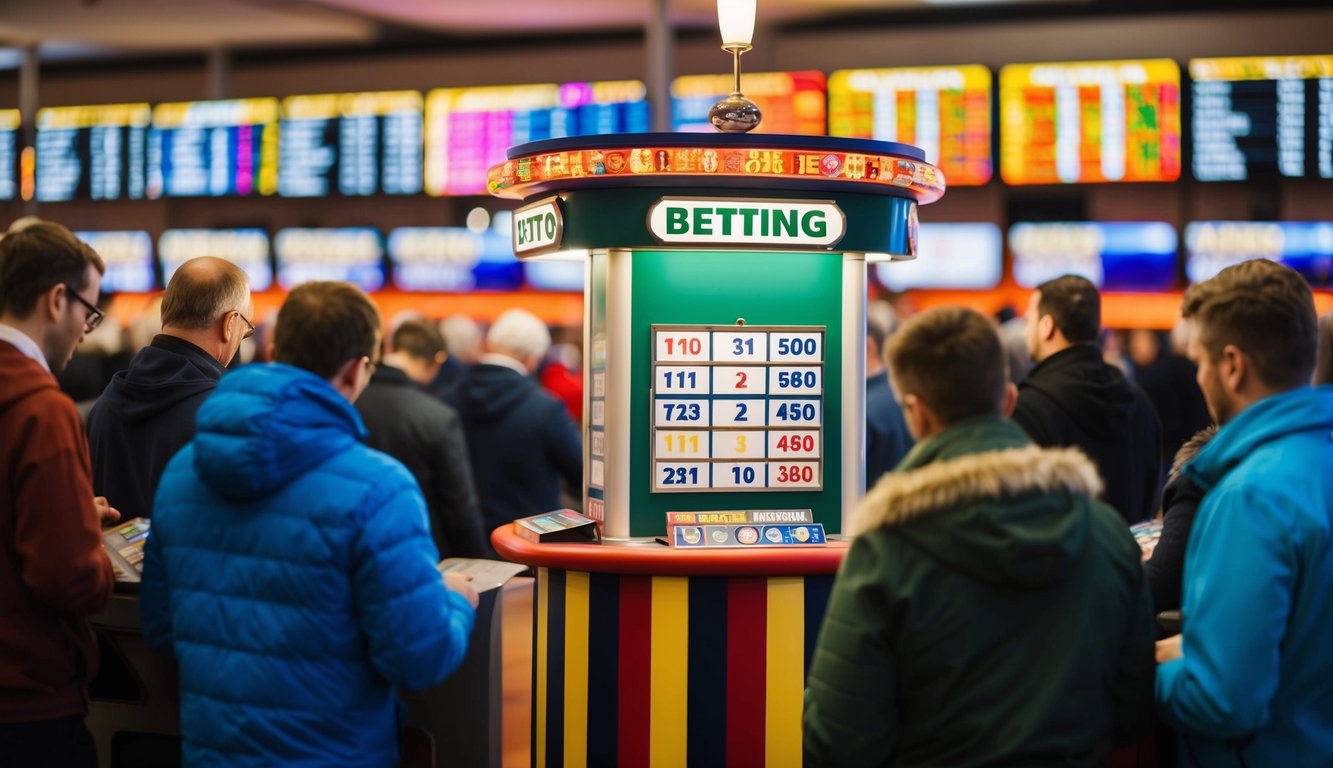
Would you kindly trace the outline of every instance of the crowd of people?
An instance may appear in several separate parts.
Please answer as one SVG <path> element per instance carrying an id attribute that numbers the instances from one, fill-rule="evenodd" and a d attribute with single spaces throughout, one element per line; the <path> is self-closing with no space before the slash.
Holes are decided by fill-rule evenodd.
<path id="1" fill-rule="evenodd" d="M 1039 285 L 1024 313 L 997 319 L 956 307 L 897 318 L 874 306 L 866 333 L 866 490 L 810 665 L 803 718 L 807 765 L 1093 765 L 1158 728 L 1159 764 L 1272 766 L 1333 764 L 1333 386 L 1333 333 L 1300 274 L 1262 259 L 1234 266 L 1185 293 L 1182 337 L 1129 333 L 1124 357 L 1105 352 L 1097 287 L 1070 275 Z M 455 670 L 466 652 L 478 596 L 465 577 L 436 570 L 441 556 L 494 557 L 487 534 L 509 520 L 554 509 L 583 485 L 577 375 L 553 360 L 550 329 L 523 309 L 502 313 L 483 335 L 473 323 L 402 318 L 385 332 L 372 300 L 349 283 L 309 282 L 290 291 L 273 323 L 257 323 L 246 274 L 224 259 L 194 258 L 176 270 L 161 297 L 160 327 L 81 411 L 56 382 L 82 340 L 101 326 L 102 258 L 58 223 L 26 220 L 0 238 L 0 738 L 0 764 L 96 766 L 93 742 L 83 721 L 98 656 L 86 620 L 109 600 L 114 578 L 100 529 L 119 518 L 151 518 L 139 604 L 145 640 L 177 661 L 185 763 L 393 765 L 402 705 L 393 691 L 433 686 Z M 1163 535 L 1146 562 L 1129 526 L 1160 515 Z M 235 365 L 243 347 L 263 338 L 257 365 Z M 1153 623 L 1164 612 L 1178 612 L 1181 627 Z"/>

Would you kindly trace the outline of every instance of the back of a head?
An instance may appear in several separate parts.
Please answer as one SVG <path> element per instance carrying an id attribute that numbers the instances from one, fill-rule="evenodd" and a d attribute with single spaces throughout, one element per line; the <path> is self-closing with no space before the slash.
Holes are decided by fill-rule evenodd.
<path id="1" fill-rule="evenodd" d="M 1065 275 L 1040 284 L 1037 289 L 1040 295 L 1038 306 L 1039 317 L 1050 314 L 1056 327 L 1070 344 L 1096 343 L 1100 332 L 1100 297 L 1096 286 L 1084 277 L 1073 275 Z"/>
<path id="2" fill-rule="evenodd" d="M 436 357 L 446 351 L 443 337 L 434 322 L 417 318 L 402 321 L 393 333 L 391 344 L 392 351 L 406 354 L 412 358 L 430 363 L 436 361 Z"/>
<path id="3" fill-rule="evenodd" d="M 492 351 L 507 355 L 521 361 L 526 361 L 533 356 L 540 358 L 545 355 L 551 344 L 550 332 L 546 325 L 536 316 L 530 312 L 520 309 L 510 309 L 500 315 L 492 325 L 486 337 L 487 346 Z"/>
<path id="4" fill-rule="evenodd" d="M 89 246 L 60 224 L 42 220 L 24 220 L 23 227 L 14 226 L 0 240 L 0 315 L 10 314 L 16 317 L 27 317 L 35 307 L 38 297 L 60 284 L 65 284 L 77 292 L 84 290 L 88 283 L 86 269 L 91 264 L 99 274 L 105 273 L 105 265 L 101 257 Z"/>
<path id="5" fill-rule="evenodd" d="M 161 327 L 188 330 L 202 330 L 208 328 L 224 313 L 243 310 L 249 300 L 250 291 L 247 276 L 241 268 L 225 259 L 205 256 L 187 260 L 174 272 L 162 297 L 161 312 Z"/>
<path id="6" fill-rule="evenodd" d="M 1182 305 L 1182 315 L 1195 321 L 1199 343 L 1212 360 L 1218 360 L 1227 345 L 1234 345 L 1248 357 L 1259 379 L 1273 389 L 1284 390 L 1308 384 L 1315 366 L 1317 321 L 1312 292 L 1304 278 L 1292 269 L 1267 259 L 1254 259 L 1224 269 L 1211 279 L 1190 287 L 1185 294 Z"/>
<path id="7" fill-rule="evenodd" d="M 456 314 L 445 318 L 440 324 L 440 331 L 444 338 L 447 354 L 465 362 L 474 362 L 481 355 L 482 337 L 481 330 L 476 321 L 464 315 Z"/>
<path id="8" fill-rule="evenodd" d="M 278 362 L 305 369 L 325 379 L 332 379 L 347 361 L 363 357 L 378 359 L 381 327 L 377 309 L 365 293 L 351 283 L 341 282 L 312 281 L 300 285 L 292 290 L 279 311 L 275 332 L 274 360 Z"/>
<path id="9" fill-rule="evenodd" d="M 912 394 L 921 400 L 945 426 L 976 416 L 1000 414 L 1008 381 L 1002 344 L 992 322 L 973 310 L 955 307 L 944 307 L 918 314 L 906 321 L 888 341 L 888 357 L 892 378 L 901 395 Z"/>

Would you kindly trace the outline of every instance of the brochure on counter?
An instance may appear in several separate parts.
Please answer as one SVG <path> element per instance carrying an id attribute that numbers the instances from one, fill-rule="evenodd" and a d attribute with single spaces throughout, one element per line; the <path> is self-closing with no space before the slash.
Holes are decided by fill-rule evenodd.
<path id="1" fill-rule="evenodd" d="M 597 521 L 569 509 L 519 519 L 513 522 L 513 533 L 523 538 L 539 543 L 572 542 L 594 542 L 598 540 Z"/>

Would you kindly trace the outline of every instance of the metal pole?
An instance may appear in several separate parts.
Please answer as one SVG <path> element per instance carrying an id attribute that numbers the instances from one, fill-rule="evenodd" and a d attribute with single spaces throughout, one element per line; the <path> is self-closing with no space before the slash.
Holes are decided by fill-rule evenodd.
<path id="1" fill-rule="evenodd" d="M 20 146 L 30 153 L 35 152 L 36 140 L 36 113 L 39 107 L 39 79 L 40 69 L 37 44 L 30 44 L 24 47 L 19 74 L 18 103 L 21 116 L 20 138 Z M 38 204 L 34 193 L 31 199 L 25 201 L 23 207 L 24 215 L 37 215 Z"/>
<path id="2" fill-rule="evenodd" d="M 206 63 L 206 98 L 213 100 L 230 98 L 232 58 L 229 50 L 219 46 L 209 50 Z"/>
<path id="3" fill-rule="evenodd" d="M 652 109 L 652 130 L 656 132 L 666 132 L 670 130 L 670 83 L 672 75 L 672 30 L 668 16 L 669 0 L 652 0 L 652 13 L 646 31 L 645 57 L 646 84 Z"/>

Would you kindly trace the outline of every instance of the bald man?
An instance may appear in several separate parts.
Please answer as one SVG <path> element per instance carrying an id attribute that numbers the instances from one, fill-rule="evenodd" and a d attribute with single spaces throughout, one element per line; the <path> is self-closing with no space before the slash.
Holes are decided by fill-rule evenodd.
<path id="1" fill-rule="evenodd" d="M 123 517 L 150 517 L 157 483 L 169 459 L 195 435 L 195 412 L 216 386 L 228 362 L 236 355 L 242 341 L 254 332 L 252 300 L 247 278 L 240 268 L 221 258 L 201 257 L 184 262 L 174 273 L 161 300 L 162 332 L 134 356 L 128 369 L 115 375 L 91 411 L 88 428 L 95 491 L 121 511 Z"/>

